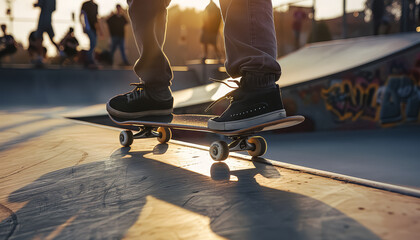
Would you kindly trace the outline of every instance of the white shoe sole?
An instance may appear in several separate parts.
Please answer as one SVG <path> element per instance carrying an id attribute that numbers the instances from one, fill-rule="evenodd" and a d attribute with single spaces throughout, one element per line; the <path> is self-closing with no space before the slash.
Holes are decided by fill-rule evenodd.
<path id="1" fill-rule="evenodd" d="M 284 109 L 280 109 L 282 110 L 279 110 L 264 114 L 253 117 L 240 120 L 224 122 L 219 122 L 213 121 L 211 118 L 208 122 L 208 127 L 209 129 L 218 130 L 233 130 L 242 129 L 260 124 L 272 121 L 286 117 L 286 112 Z"/>
<path id="2" fill-rule="evenodd" d="M 133 112 L 131 113 L 123 112 L 113 109 L 107 102 L 106 108 L 109 114 L 116 117 L 130 119 L 138 118 L 148 116 L 153 116 L 168 115 L 172 113 L 173 112 L 173 108 L 161 110 L 151 110 L 139 112 Z"/>

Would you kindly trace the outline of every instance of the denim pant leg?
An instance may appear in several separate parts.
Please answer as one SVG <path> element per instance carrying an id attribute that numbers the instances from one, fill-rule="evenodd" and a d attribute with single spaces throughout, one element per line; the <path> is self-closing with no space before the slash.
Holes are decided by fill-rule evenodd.
<path id="1" fill-rule="evenodd" d="M 170 0 L 127 0 L 129 7 L 129 14 L 131 21 L 134 35 L 140 56 L 134 66 L 134 71 L 147 86 L 152 86 L 148 89 L 160 89 L 170 87 L 172 76 L 172 71 L 169 61 L 163 51 L 163 46 L 166 32 L 167 10 Z"/>
<path id="2" fill-rule="evenodd" d="M 90 42 L 90 48 L 88 52 L 87 51 L 89 60 L 90 63 L 95 63 L 94 56 L 94 50 L 96 46 L 97 40 L 96 32 L 92 31 L 94 30 L 89 30 L 85 33 L 88 35 Z"/>
<path id="3" fill-rule="evenodd" d="M 125 40 L 124 38 L 120 38 L 120 41 L 118 45 L 120 50 L 121 56 L 124 63 L 125 64 L 129 64 L 125 51 Z"/>
<path id="4" fill-rule="evenodd" d="M 118 44 L 118 38 L 116 37 L 111 37 L 111 45 L 110 54 L 111 52 L 112 61 L 113 63 L 114 58 L 114 54 L 117 48 Z"/>
<path id="5" fill-rule="evenodd" d="M 276 59 L 277 55 L 277 45 L 274 24 L 272 4 L 271 0 L 219 0 L 222 14 L 225 25 L 224 30 L 226 54 L 227 57 L 225 65 L 228 73 L 231 77 L 238 77 L 243 76 L 245 72 L 272 73 L 279 76 L 281 73 L 281 69 Z"/>

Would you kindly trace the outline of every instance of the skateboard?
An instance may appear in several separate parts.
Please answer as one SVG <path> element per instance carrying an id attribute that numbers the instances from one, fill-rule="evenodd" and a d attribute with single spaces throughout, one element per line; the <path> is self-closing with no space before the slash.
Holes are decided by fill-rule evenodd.
<path id="1" fill-rule="evenodd" d="M 176 129 L 214 133 L 226 136 L 232 140 L 229 145 L 224 141 L 216 141 L 211 144 L 209 152 L 213 160 L 218 161 L 223 161 L 229 156 L 229 152 L 247 151 L 249 155 L 256 157 L 264 155 L 267 149 L 267 144 L 264 137 L 254 135 L 260 132 L 290 127 L 298 124 L 304 121 L 304 117 L 299 115 L 287 117 L 242 129 L 232 130 L 214 130 L 207 128 L 207 123 L 209 119 L 216 116 L 206 115 L 182 114 L 172 114 L 164 116 L 152 116 L 139 118 L 130 120 L 117 118 L 109 115 L 110 119 L 118 125 L 134 127 L 138 127 L 139 131 L 135 134 L 130 130 L 123 130 L 119 136 L 120 144 L 125 147 L 131 146 L 134 139 L 148 138 L 152 138 L 156 137 L 160 143 L 166 143 L 171 139 L 172 135 L 171 129 Z"/>

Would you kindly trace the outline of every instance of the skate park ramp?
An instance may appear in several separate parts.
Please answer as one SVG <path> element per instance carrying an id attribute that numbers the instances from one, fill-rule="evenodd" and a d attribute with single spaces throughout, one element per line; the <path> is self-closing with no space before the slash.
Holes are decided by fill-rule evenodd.
<path id="1" fill-rule="evenodd" d="M 61 73 L 51 69 L 35 70 L 16 70 L 1 81 L 15 80 L 13 87 L 2 89 L 0 120 L 0 239 L 235 239 L 417 239 L 420 226 L 420 194 L 418 189 L 394 186 L 289 164 L 294 163 L 304 164 L 304 158 L 317 162 L 324 157 L 330 161 L 339 162 L 340 158 L 347 160 L 345 167 L 351 168 L 350 161 L 365 155 L 354 140 L 359 136 L 352 136 L 349 144 L 355 151 L 347 158 L 329 154 L 327 147 L 321 148 L 322 154 L 305 150 L 302 145 L 310 146 L 310 150 L 319 150 L 320 145 L 335 148 L 333 136 L 341 133 L 333 131 L 321 134 L 327 141 L 318 142 L 319 134 L 308 138 L 304 135 L 286 135 L 281 140 L 273 135 L 268 139 L 269 148 L 280 150 L 269 157 L 274 160 L 233 155 L 224 162 L 213 162 L 206 147 L 176 141 L 158 145 L 156 139 L 137 139 L 131 147 L 121 147 L 118 142 L 119 129 L 69 119 L 62 116 L 95 116 L 104 114 L 103 98 L 126 90 L 128 83 L 138 80 L 129 71 L 122 73 L 67 69 Z M 306 104 L 320 115 L 328 126 L 320 127 L 317 119 L 302 107 L 307 96 L 298 94 L 301 88 L 319 89 L 316 82 L 329 81 L 321 87 L 328 87 L 332 77 L 335 82 L 343 74 L 378 65 L 386 68 L 388 62 L 404 57 L 407 52 L 413 55 L 417 53 L 418 42 L 410 34 L 376 38 L 382 41 L 370 41 L 389 45 L 374 59 L 357 59 L 358 65 L 349 60 L 344 70 L 325 68 L 312 78 L 313 65 L 327 57 L 331 59 L 346 49 L 340 43 L 349 47 L 371 39 L 366 38 L 310 45 L 294 54 L 309 58 L 311 52 L 320 54 L 332 47 L 330 55 L 308 61 L 296 70 L 309 69 L 307 74 L 288 75 L 288 69 L 292 69 L 293 55 L 280 59 L 284 72 L 281 81 L 285 102 L 293 95 L 304 100 L 296 100 L 296 111 L 288 110 L 289 114 L 303 111 L 321 129 L 345 130 L 351 124 L 366 124 L 381 128 L 376 119 L 337 119 L 334 113 L 327 112 L 323 100 L 313 105 L 313 94 Z M 223 96 L 230 89 L 216 83 L 175 93 L 176 105 L 181 111 L 189 110 Z M 104 79 L 108 76 L 126 79 L 119 85 L 113 85 Z M 33 82 L 20 82 L 16 76 L 25 76 Z M 406 43 L 391 51 L 391 45 L 401 41 Z M 346 56 L 336 56 L 335 61 L 344 61 Z M 415 153 L 417 142 L 403 143 L 412 145 Z M 404 166 L 403 158 L 393 159 Z M 393 137 L 381 133 L 380 138 Z M 89 75 L 89 80 L 80 77 Z M 306 80 L 299 76 L 310 76 Z M 199 135 L 204 139 L 208 135 Z"/>
<path id="2" fill-rule="evenodd" d="M 285 87 L 296 84 L 303 84 L 307 82 L 328 77 L 332 75 L 337 75 L 343 72 L 350 71 L 354 71 L 367 65 L 372 64 L 394 57 L 398 57 L 398 55 L 406 51 L 412 51 L 420 46 L 420 34 L 416 33 L 409 33 L 405 34 L 399 34 L 383 36 L 373 36 L 333 41 L 311 44 L 279 60 L 280 64 L 284 70 L 281 78 L 278 82 L 281 87 Z"/>
<path id="3" fill-rule="evenodd" d="M 418 55 L 419 38 L 417 33 L 359 38 L 312 44 L 279 60 L 284 74 L 278 82 L 282 88 L 284 102 L 289 115 L 300 114 L 306 116 L 305 129 L 315 133 L 301 133 L 292 137 L 276 133 L 271 134 L 266 138 L 275 146 L 268 149 L 267 156 L 272 159 L 282 161 L 276 156 L 301 156 L 297 159 L 289 158 L 286 162 L 382 182 L 418 188 L 420 184 L 416 172 L 419 168 L 416 147 L 420 143 L 417 137 L 419 130 L 417 122 L 398 121 L 393 128 L 381 125 L 379 113 L 384 109 L 381 105 L 376 106 L 379 99 L 364 105 L 347 104 L 355 99 L 345 100 L 347 92 L 332 98 L 324 98 L 323 91 L 328 90 L 349 76 L 348 81 L 359 82 L 368 86 L 360 90 L 367 95 L 367 89 L 381 89 L 391 77 L 386 71 L 395 71 L 400 77 L 399 69 L 392 66 L 405 61 L 409 63 L 414 61 L 412 57 Z M 0 69 L 9 73 L 3 74 L 13 87 L 11 92 L 9 87 L 1 88 L 3 98 L 0 103 L 3 107 L 16 110 L 15 102 L 30 104 L 38 110 L 47 107 L 41 103 L 58 106 L 64 105 L 62 116 L 75 118 L 82 117 L 101 116 L 107 119 L 104 102 L 113 95 L 130 90 L 129 83 L 138 81 L 132 70 L 120 71 L 94 71 L 75 69 L 64 70 L 60 73 L 58 69 Z M 202 112 L 209 103 L 221 97 L 232 89 L 218 83 L 214 83 L 175 92 L 175 105 L 177 113 L 190 112 Z M 181 81 L 183 86 L 187 86 L 188 80 L 194 74 L 186 70 L 175 69 L 174 87 Z M 376 72 L 376 68 L 383 72 L 382 83 L 377 83 L 362 74 Z M 215 106 L 216 111 L 223 111 L 223 106 Z M 337 101 L 332 103 L 328 100 L 344 99 L 344 102 Z M 359 72 L 363 73 L 352 78 L 351 75 Z M 339 90 L 348 85 L 339 85 Z M 346 105 L 348 108 L 333 108 Z M 204 140 L 199 144 L 210 144 Z M 368 102 L 367 96 L 361 103 Z M 334 140 L 340 135 L 340 141 Z M 399 159 L 405 160 L 400 165 Z M 197 138 L 190 142 L 198 142 Z M 29 81 L 20 81 L 25 78 Z M 316 152 L 315 156 L 310 154 Z"/>
<path id="4" fill-rule="evenodd" d="M 118 94 L 124 93 L 133 89 L 130 83 L 135 83 L 140 81 L 131 68 L 123 69 L 114 69 L 110 68 L 95 70 L 90 70 L 75 66 L 64 67 L 50 66 L 42 69 L 38 69 L 25 65 L 10 65 L 0 67 L 0 83 L 2 87 L 0 89 L 0 108 L 25 106 L 40 107 L 63 106 L 85 106 L 97 104 L 103 104 L 112 97 Z M 187 68 L 174 67 L 174 76 L 177 80 L 172 86 L 173 91 L 194 87 L 200 85 L 196 72 L 192 71 Z"/>
<path id="5" fill-rule="evenodd" d="M 293 95 L 287 91 L 296 91 L 297 86 L 312 86 L 313 82 L 328 80 L 332 78 L 343 78 L 339 75 L 357 72 L 372 65 L 384 65 L 389 62 L 398 61 L 406 52 L 413 54 L 415 58 L 408 61 L 415 61 L 420 53 L 420 33 L 407 33 L 405 34 L 399 34 L 383 36 L 373 36 L 309 44 L 299 50 L 279 59 L 278 61 L 282 68 L 282 75 L 280 79 L 277 83 L 283 90 L 283 94 Z M 214 83 L 205 86 L 201 86 L 176 92 L 175 105 L 180 108 L 211 102 L 223 96 L 232 89 L 220 83 Z"/>
<path id="6" fill-rule="evenodd" d="M 176 141 L 161 145 L 154 139 L 137 139 L 131 147 L 120 147 L 118 141 L 118 129 L 90 124 L 59 117 L 67 109 L 60 107 L 37 109 L 14 111 L 0 110 L 0 160 L 2 164 L 0 171 L 0 239 L 279 239 L 417 239 L 420 226 L 420 198 L 356 184 L 351 181 L 324 175 L 288 165 L 278 166 L 270 161 L 260 158 L 252 159 L 233 155 L 224 162 L 212 162 L 208 149 Z"/>

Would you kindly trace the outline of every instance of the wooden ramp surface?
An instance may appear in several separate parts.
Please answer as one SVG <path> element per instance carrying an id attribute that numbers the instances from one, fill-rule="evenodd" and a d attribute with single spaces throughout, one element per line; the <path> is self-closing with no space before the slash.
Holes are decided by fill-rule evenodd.
<path id="1" fill-rule="evenodd" d="M 213 162 L 207 151 L 173 143 L 167 145 L 157 144 L 155 139 L 139 139 L 129 148 L 121 148 L 118 143 L 118 130 L 94 126 L 67 119 L 57 118 L 43 110 L 34 109 L 26 112 L 0 112 L 0 226 L 0 239 L 140 239 L 329 239 L 417 239 L 420 226 L 420 199 L 334 180 L 233 157 L 228 158 L 224 163 Z"/>

